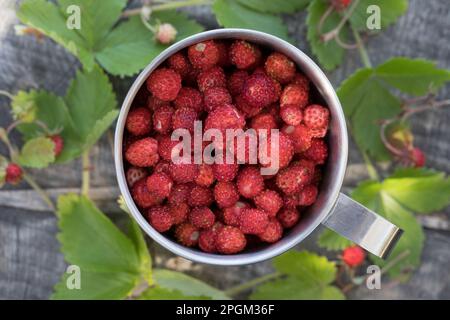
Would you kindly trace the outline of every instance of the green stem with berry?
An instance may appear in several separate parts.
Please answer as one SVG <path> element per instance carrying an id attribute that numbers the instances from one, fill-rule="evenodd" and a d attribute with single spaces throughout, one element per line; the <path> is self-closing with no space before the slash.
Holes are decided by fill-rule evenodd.
<path id="1" fill-rule="evenodd" d="M 124 17 L 129 17 L 141 14 L 144 7 L 146 7 L 151 11 L 159 11 L 172 10 L 184 7 L 194 6 L 201 5 L 211 5 L 213 1 L 209 0 L 188 0 L 184 1 L 173 1 L 166 3 L 147 6 L 142 7 L 133 9 L 125 10 L 122 15 Z"/>

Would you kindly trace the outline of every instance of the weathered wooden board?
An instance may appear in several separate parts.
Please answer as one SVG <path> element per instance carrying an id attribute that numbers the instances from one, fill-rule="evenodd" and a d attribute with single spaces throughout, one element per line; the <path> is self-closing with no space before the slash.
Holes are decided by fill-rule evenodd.
<path id="1" fill-rule="evenodd" d="M 18 196 L 23 196 L 23 207 L 34 205 L 42 209 L 42 203 L 38 204 L 35 196 L 28 196 L 27 185 L 23 184 L 6 190 L 22 190 L 7 201 L 0 201 L 0 299 L 47 299 L 65 267 L 55 236 L 57 232 L 56 220 L 52 213 L 22 209 L 10 202 Z M 18 22 L 14 10 L 18 0 L 0 0 L 0 88 L 14 92 L 20 89 L 33 88 L 44 88 L 59 94 L 64 93 L 79 64 L 76 59 L 59 46 L 47 39 L 41 43 L 30 37 L 16 37 L 12 26 Z M 408 12 L 396 25 L 380 35 L 369 40 L 368 48 L 373 64 L 378 64 L 393 56 L 420 57 L 435 60 L 440 67 L 450 68 L 450 6 L 447 0 L 424 1 L 411 0 Z M 450 298 L 450 288 L 449 273 L 448 262 L 450 258 L 450 233 L 426 229 L 427 238 L 421 267 L 414 275 L 410 283 L 389 287 L 383 283 L 383 289 L 375 292 L 359 289 L 351 293 L 351 297 L 357 299 L 386 298 Z M 414 129 L 417 134 L 417 144 L 427 153 L 430 166 L 450 173 L 450 155 L 449 130 L 450 113 L 448 109 L 422 116 L 414 121 Z M 156 263 L 187 271 L 221 288 L 225 288 L 271 271 L 270 261 L 242 267 L 215 267 L 192 264 L 182 259 L 178 259 L 160 247 L 155 246 L 153 250 L 157 252 Z M 117 189 L 109 139 L 105 136 L 92 153 L 92 162 L 95 169 L 92 174 L 93 186 L 102 190 L 109 190 L 102 200 L 101 207 L 109 212 L 118 212 L 113 210 Z M 80 161 L 55 167 L 34 174 L 38 182 L 46 188 L 78 188 L 80 184 Z M 285 18 L 291 34 L 295 37 L 297 46 L 306 52 L 311 53 L 306 40 L 305 12 Z M 361 65 L 359 54 L 355 51 L 348 54 L 344 64 L 329 75 L 336 88 L 339 83 Z M 351 147 L 350 164 L 345 186 L 352 187 L 359 179 L 367 177 L 356 149 Z M 218 27 L 208 7 L 200 7 L 187 11 L 209 28 Z M 0 127 L 10 121 L 7 98 L 0 97 Z M 130 80 L 113 79 L 115 86 L 121 95 L 117 98 L 120 102 Z M 310 238 L 298 247 L 317 250 L 315 243 L 316 231 Z M 448 214 L 440 214 L 440 221 L 448 226 Z M 450 97 L 450 86 L 441 92 L 443 97 Z M 111 217 L 118 222 L 125 217 L 119 213 Z M 432 228 L 436 228 L 435 222 L 428 222 Z M 6 151 L 0 145 L 0 153 Z"/>

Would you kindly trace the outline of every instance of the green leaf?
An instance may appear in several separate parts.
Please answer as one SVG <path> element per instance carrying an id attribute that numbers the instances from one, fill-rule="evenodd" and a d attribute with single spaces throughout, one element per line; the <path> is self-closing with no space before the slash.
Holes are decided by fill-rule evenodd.
<path id="1" fill-rule="evenodd" d="M 18 120 L 20 121 L 29 123 L 34 121 L 36 117 L 36 110 L 37 108 L 35 103 L 37 91 L 26 92 L 24 91 L 18 91 L 16 95 L 13 98 L 11 102 L 11 112 L 14 120 Z"/>
<path id="2" fill-rule="evenodd" d="M 344 295 L 335 287 L 330 284 L 336 279 L 336 266 L 334 262 L 328 261 L 326 257 L 317 255 L 317 254 L 305 251 L 301 252 L 294 251 L 290 251 L 274 259 L 274 268 L 283 275 L 287 275 L 287 278 L 280 279 L 266 283 L 258 287 L 255 292 L 251 295 L 250 299 L 323 299 L 327 300 L 334 299 L 345 299 Z"/>
<path id="3" fill-rule="evenodd" d="M 366 22 L 370 15 L 367 12 L 367 8 L 371 5 L 377 5 L 380 9 L 381 28 L 384 29 L 388 26 L 393 23 L 402 15 L 406 12 L 408 5 L 408 1 L 406 0 L 360 0 L 360 1 L 352 14 L 350 18 L 350 22 L 352 25 L 352 27 L 358 30 L 367 30 Z"/>
<path id="4" fill-rule="evenodd" d="M 139 282 L 141 278 L 141 261 L 132 241 L 128 238 L 86 197 L 72 194 L 59 197 L 57 215 L 59 219 L 58 223 L 60 231 L 57 237 L 61 244 L 61 250 L 69 264 L 79 266 L 81 273 L 81 289 L 68 289 L 66 285 L 68 274 L 64 275 L 61 281 L 55 288 L 54 299 L 121 299 L 126 297 Z"/>
<path id="5" fill-rule="evenodd" d="M 178 290 L 183 294 L 189 296 L 200 296 L 209 297 L 213 299 L 224 300 L 231 299 L 221 291 L 199 280 L 182 273 L 169 270 L 161 269 L 153 269 L 153 275 L 154 279 L 157 285 L 166 289 L 174 290 Z"/>
<path id="6" fill-rule="evenodd" d="M 144 291 L 139 298 L 139 300 L 193 300 L 208 299 L 203 296 L 189 296 L 184 294 L 178 290 L 172 290 L 164 288 L 158 287 L 153 287 Z"/>
<path id="7" fill-rule="evenodd" d="M 286 0 L 278 1 L 256 0 L 238 0 L 239 3 L 252 9 L 256 11 L 275 14 L 280 13 L 293 13 L 300 10 L 305 8 L 311 0 Z"/>
<path id="8" fill-rule="evenodd" d="M 240 4 L 237 0 L 216 0 L 213 5 L 212 8 L 218 22 L 222 26 L 228 28 L 243 28 L 256 30 L 268 33 L 290 41 L 288 34 L 287 29 L 282 20 L 279 16 L 258 12 Z"/>
<path id="9" fill-rule="evenodd" d="M 8 166 L 8 162 L 6 158 L 4 156 L 0 155 L 0 188 L 2 188 L 4 186 L 6 177 L 6 170 Z"/>
<path id="10" fill-rule="evenodd" d="M 27 141 L 23 147 L 20 153 L 19 158 L 19 164 L 25 167 L 36 168 L 44 168 L 46 167 L 55 160 L 54 152 L 55 144 L 51 139 L 43 137 L 39 137 Z"/>
<path id="11" fill-rule="evenodd" d="M 130 222 L 128 230 L 128 236 L 133 243 L 137 254 L 141 263 L 141 273 L 143 277 L 147 283 L 151 284 L 153 283 L 152 272 L 152 260 L 146 243 L 142 232 L 135 220 L 130 217 Z"/>
<path id="12" fill-rule="evenodd" d="M 308 7 L 308 14 L 306 23 L 308 27 L 307 38 L 310 44 L 312 52 L 316 56 L 323 67 L 328 70 L 332 70 L 342 63 L 345 51 L 335 40 L 332 40 L 325 42 L 320 38 L 318 27 L 321 18 L 329 6 L 329 2 L 324 0 L 313 0 Z M 327 18 L 323 24 L 321 33 L 324 34 L 334 29 L 340 22 L 341 18 L 338 13 L 332 12 Z M 340 39 L 345 42 L 347 42 L 349 35 L 349 31 L 347 26 L 344 26 L 340 32 Z"/>
<path id="13" fill-rule="evenodd" d="M 318 239 L 318 245 L 322 248 L 324 248 L 331 251 L 340 251 L 352 245 L 352 242 L 344 237 L 340 235 L 332 230 L 328 229 L 324 229 L 320 235 Z"/>
<path id="14" fill-rule="evenodd" d="M 446 83 L 450 81 L 450 71 L 437 68 L 434 62 L 420 59 L 411 59 L 399 57 L 400 58 L 394 58 L 381 65 L 376 68 L 376 76 L 385 81 L 390 85 L 406 93 L 418 96 L 424 95 L 430 92 L 434 93 Z"/>

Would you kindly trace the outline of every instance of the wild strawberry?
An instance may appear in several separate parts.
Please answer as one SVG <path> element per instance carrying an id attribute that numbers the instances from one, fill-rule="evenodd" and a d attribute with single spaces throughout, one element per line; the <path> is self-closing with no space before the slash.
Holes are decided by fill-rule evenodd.
<path id="1" fill-rule="evenodd" d="M 274 89 L 274 93 L 273 98 L 271 103 L 274 104 L 278 103 L 279 100 L 281 96 L 282 90 L 283 89 L 280 83 L 274 79 L 272 77 L 271 80 L 273 84 Z"/>
<path id="2" fill-rule="evenodd" d="M 340 11 L 344 10 L 351 4 L 352 0 L 331 0 L 331 3 L 334 9 L 338 11 Z"/>
<path id="3" fill-rule="evenodd" d="M 175 205 L 174 204 L 170 204 L 168 205 L 169 211 L 173 219 L 173 225 L 177 225 L 186 221 L 187 220 L 190 209 L 187 203 L 183 202 Z"/>
<path id="4" fill-rule="evenodd" d="M 156 29 L 155 35 L 155 39 L 162 44 L 169 44 L 175 41 L 176 35 L 177 35 L 177 31 L 172 24 L 168 23 L 163 23 L 159 25 L 158 25 Z"/>
<path id="5" fill-rule="evenodd" d="M 233 206 L 239 199 L 239 195 L 236 187 L 234 183 L 228 182 L 224 182 L 218 181 L 220 182 L 217 182 L 214 188 L 214 198 L 217 204 L 220 208 L 224 208 Z"/>
<path id="6" fill-rule="evenodd" d="M 9 163 L 6 168 L 5 179 L 6 182 L 10 184 L 14 185 L 18 184 L 22 180 L 23 172 L 22 168 L 18 165 L 14 163 Z"/>
<path id="7" fill-rule="evenodd" d="M 227 89 L 222 87 L 212 87 L 214 88 L 209 88 L 205 90 L 204 95 L 204 100 L 205 108 L 207 112 L 211 112 L 213 110 L 217 107 L 226 104 L 231 104 L 232 102 L 232 98 Z"/>
<path id="8" fill-rule="evenodd" d="M 255 107 L 262 108 L 266 107 L 273 102 L 276 98 L 276 93 L 274 84 L 272 80 L 267 76 L 263 74 L 252 74 L 246 81 L 243 88 L 242 95 L 246 102 Z"/>
<path id="9" fill-rule="evenodd" d="M 152 125 L 152 118 L 151 113 L 148 108 L 140 107 L 141 108 L 132 109 L 128 114 L 126 121 L 126 128 L 131 134 L 139 136 L 148 134 L 150 132 Z"/>
<path id="10" fill-rule="evenodd" d="M 175 184 L 172 188 L 168 198 L 168 203 L 176 206 L 181 204 L 182 203 L 187 203 L 188 199 L 190 195 L 190 192 L 192 188 L 192 185 L 188 184 Z"/>
<path id="11" fill-rule="evenodd" d="M 148 177 L 147 180 L 147 187 L 149 191 L 159 197 L 164 198 L 168 197 L 170 193 L 171 189 L 173 185 L 173 181 L 170 177 L 170 176 L 165 173 L 154 173 Z"/>
<path id="12" fill-rule="evenodd" d="M 54 156 L 57 157 L 60 155 L 64 147 L 64 142 L 63 138 L 59 135 L 54 135 L 49 138 L 53 141 L 54 145 Z"/>
<path id="13" fill-rule="evenodd" d="M 315 129 L 325 128 L 328 127 L 329 117 L 329 110 L 326 108 L 316 104 L 314 104 L 309 106 L 304 109 L 304 120 L 303 118 L 304 123 L 308 128 Z"/>
<path id="14" fill-rule="evenodd" d="M 230 46 L 228 42 L 224 41 L 217 41 L 216 39 L 216 43 L 219 53 L 219 58 L 217 64 L 222 67 L 227 67 L 231 66 L 231 62 L 228 55 L 229 49 Z"/>
<path id="15" fill-rule="evenodd" d="M 142 178 L 142 179 L 136 182 L 133 186 L 131 192 L 133 199 L 138 206 L 142 208 L 147 208 L 160 204 L 163 200 L 164 199 L 158 197 L 154 194 L 150 193 L 147 187 L 146 178 Z"/>
<path id="16" fill-rule="evenodd" d="M 284 194 L 288 195 L 292 195 L 299 191 L 303 186 L 307 185 L 311 181 L 313 173 L 306 167 L 298 166 L 291 166 L 281 170 L 276 177 L 276 181 L 277 185 Z"/>
<path id="17" fill-rule="evenodd" d="M 166 104 L 156 109 L 153 115 L 153 129 L 157 132 L 163 134 L 167 134 L 171 131 L 172 127 L 172 119 L 174 112 L 174 110 L 170 105 Z"/>
<path id="18" fill-rule="evenodd" d="M 145 138 L 136 141 L 129 146 L 125 153 L 125 157 L 128 162 L 133 165 L 139 167 L 149 167 L 154 165 L 158 162 L 159 158 L 158 151 L 158 143 L 155 139 L 151 138 Z"/>
<path id="19" fill-rule="evenodd" d="M 194 181 L 198 174 L 198 165 L 191 163 L 171 162 L 169 167 L 171 176 L 174 181 L 178 183 L 186 183 Z"/>
<path id="20" fill-rule="evenodd" d="M 258 236 L 262 241 L 270 243 L 273 243 L 279 240 L 282 236 L 283 232 L 283 228 L 279 221 L 275 218 L 271 218 L 266 228 L 262 233 L 258 234 Z"/>
<path id="21" fill-rule="evenodd" d="M 264 211 L 271 217 L 275 217 L 277 213 L 281 208 L 283 205 L 283 200 L 279 194 L 275 191 L 271 190 L 265 190 L 261 192 L 254 198 L 255 205 L 260 209 Z"/>
<path id="22" fill-rule="evenodd" d="M 269 55 L 265 63 L 265 70 L 269 76 L 271 76 L 282 84 L 285 84 L 289 82 L 294 78 L 296 71 L 296 67 L 293 61 L 281 53 L 276 52 Z"/>
<path id="23" fill-rule="evenodd" d="M 328 156 L 328 149 L 327 145 L 324 140 L 320 139 L 313 139 L 311 145 L 311 147 L 306 150 L 302 155 L 304 158 L 311 160 L 317 164 L 324 164 Z"/>
<path id="24" fill-rule="evenodd" d="M 264 188 L 264 180 L 261 174 L 259 169 L 255 167 L 246 167 L 240 171 L 237 178 L 237 184 L 238 192 L 244 197 L 248 198 L 252 198 L 258 195 Z"/>
<path id="25" fill-rule="evenodd" d="M 190 223 L 186 222 L 177 226 L 175 230 L 175 237 L 179 243 L 180 243 L 185 246 L 192 247 L 196 245 L 197 245 L 199 236 L 199 229 Z"/>
<path id="26" fill-rule="evenodd" d="M 272 157 L 278 157 L 278 168 L 284 168 L 288 166 L 292 159 L 294 154 L 294 147 L 291 139 L 285 134 L 280 131 L 277 140 L 274 135 L 270 135 L 266 141 L 260 141 L 259 151 L 259 160 L 262 167 L 267 167 L 271 166 L 273 161 Z"/>
<path id="27" fill-rule="evenodd" d="M 276 129 L 278 126 L 276 120 L 272 114 L 266 113 L 261 113 L 252 118 L 251 123 L 251 128 L 255 129 L 257 132 L 262 129 L 266 129 L 268 134 L 269 133 L 271 129 Z"/>
<path id="28" fill-rule="evenodd" d="M 162 100 L 161 100 L 154 96 L 150 95 L 147 100 L 147 108 L 148 108 L 152 111 L 154 111 L 160 107 L 164 105 L 168 105 L 168 103 Z"/>
<path id="29" fill-rule="evenodd" d="M 411 153 L 411 157 L 413 161 L 413 165 L 416 167 L 423 167 L 425 164 L 426 160 L 425 155 L 422 151 L 422 150 L 416 147 L 414 148 L 413 148 Z"/>
<path id="30" fill-rule="evenodd" d="M 171 69 L 167 68 L 161 68 L 152 72 L 147 80 L 147 88 L 153 95 L 161 100 L 166 101 L 173 101 L 177 97 L 178 93 L 181 88 L 181 76 L 175 71 Z"/>
<path id="31" fill-rule="evenodd" d="M 304 187 L 298 195 L 298 205 L 303 206 L 309 206 L 315 203 L 318 193 L 318 187 L 312 184 L 305 187 Z"/>
<path id="32" fill-rule="evenodd" d="M 241 94 L 240 96 L 238 96 L 234 97 L 236 108 L 241 111 L 245 118 L 250 118 L 255 116 L 259 114 L 264 108 L 263 106 L 254 106 L 247 102 Z"/>
<path id="33" fill-rule="evenodd" d="M 227 164 L 224 160 L 224 163 L 220 164 L 216 163 L 213 164 L 213 172 L 214 176 L 217 181 L 229 182 L 233 180 L 236 176 L 239 169 L 239 165 L 236 163 Z"/>
<path id="34" fill-rule="evenodd" d="M 294 105 L 300 108 L 304 108 L 308 103 L 309 99 L 309 92 L 304 89 L 301 85 L 293 84 L 291 83 L 284 88 L 280 98 L 280 106 L 282 107 L 288 105 Z"/>
<path id="35" fill-rule="evenodd" d="M 212 227 L 215 221 L 215 215 L 208 207 L 204 206 L 202 207 L 197 207 L 193 208 L 189 214 L 189 220 L 195 227 L 199 228 L 204 229 Z"/>
<path id="36" fill-rule="evenodd" d="M 170 162 L 164 160 L 160 160 L 155 166 L 153 170 L 153 173 L 164 173 L 170 176 L 170 172 L 169 168 L 170 166 Z"/>
<path id="37" fill-rule="evenodd" d="M 178 141 L 173 141 L 169 135 L 165 135 L 167 136 L 163 136 L 157 137 L 158 145 L 158 152 L 162 160 L 170 161 L 172 160 L 172 156 L 182 156 L 182 151 L 175 148 L 180 142 Z"/>
<path id="38" fill-rule="evenodd" d="M 230 105 L 223 105 L 216 108 L 209 113 L 205 121 L 205 130 L 212 129 L 216 129 L 221 130 L 224 134 L 226 131 L 226 129 L 240 129 L 244 128 L 245 124 L 245 120 L 243 116 L 234 106 Z"/>
<path id="39" fill-rule="evenodd" d="M 231 62 L 234 65 L 239 69 L 247 69 L 256 66 L 260 62 L 261 58 L 261 52 L 258 47 L 246 41 L 242 40 L 236 40 L 231 45 L 229 54 Z"/>
<path id="40" fill-rule="evenodd" d="M 259 234 L 263 232 L 266 228 L 269 222 L 269 217 L 267 213 L 259 209 L 247 208 L 241 211 L 239 218 L 239 227 L 241 231 L 245 234 Z"/>
<path id="41" fill-rule="evenodd" d="M 174 104 L 177 109 L 182 108 L 190 108 L 196 111 L 197 112 L 201 112 L 203 109 L 203 99 L 201 93 L 196 89 L 188 87 L 182 87 L 179 92 L 177 97 L 174 102 Z"/>
<path id="42" fill-rule="evenodd" d="M 258 155 L 258 137 L 255 133 L 250 131 L 245 131 L 247 132 L 238 133 L 234 136 L 233 140 L 228 140 L 227 150 L 233 154 L 238 164 L 242 164 L 249 163 L 256 164 Z M 231 146 L 231 141 L 233 143 Z"/>
<path id="43" fill-rule="evenodd" d="M 134 184 L 138 181 L 147 176 L 148 173 L 146 169 L 141 167 L 131 167 L 127 170 L 126 174 L 126 178 L 129 188 L 133 187 Z"/>
<path id="44" fill-rule="evenodd" d="M 176 110 L 175 111 L 172 117 L 172 125 L 174 130 L 179 129 L 186 129 L 190 131 L 192 133 L 194 130 L 194 126 L 195 122 L 198 118 L 198 114 L 195 110 L 190 108 L 183 107 Z"/>
<path id="45" fill-rule="evenodd" d="M 295 209 L 298 204 L 298 195 L 296 194 L 292 194 L 294 195 L 284 195 L 283 198 L 283 207 L 289 209 Z"/>
<path id="46" fill-rule="evenodd" d="M 356 246 L 350 246 L 343 250 L 342 255 L 342 259 L 345 264 L 350 267 L 356 267 L 362 265 L 365 259 L 366 255 L 363 249 L 358 246 L 354 245 Z"/>
<path id="47" fill-rule="evenodd" d="M 242 232 L 238 228 L 230 226 L 226 226 L 222 228 L 217 232 L 216 241 L 216 247 L 218 251 L 223 254 L 233 254 L 237 253 L 241 251 L 245 248 L 246 244 L 246 238 Z"/>
<path id="48" fill-rule="evenodd" d="M 293 143 L 295 153 L 299 153 L 303 152 L 309 148 L 310 148 L 312 141 L 311 130 L 302 124 L 295 126 L 287 126 L 283 127 L 281 131 L 285 134 L 288 135 Z"/>
<path id="49" fill-rule="evenodd" d="M 292 81 L 293 84 L 300 85 L 305 91 L 309 92 L 310 88 L 310 82 L 309 80 L 304 74 L 300 73 L 296 73 Z"/>
<path id="50" fill-rule="evenodd" d="M 205 164 L 200 164 L 199 167 L 198 174 L 194 181 L 197 185 L 205 187 L 208 187 L 213 184 L 215 179 L 214 177 L 213 168 L 211 165 Z"/>
<path id="51" fill-rule="evenodd" d="M 250 206 L 246 203 L 241 201 L 237 201 L 233 206 L 228 207 L 224 209 L 222 214 L 223 222 L 227 225 L 238 227 L 239 225 L 239 217 L 242 212 L 242 210 L 249 207 Z"/>
<path id="52" fill-rule="evenodd" d="M 167 206 L 157 206 L 153 207 L 148 210 L 148 218 L 150 225 L 158 231 L 163 232 L 167 231 L 172 227 L 173 223 L 173 218 Z"/>
<path id="53" fill-rule="evenodd" d="M 249 76 L 247 71 L 243 70 L 237 70 L 230 74 L 229 79 L 228 77 L 227 85 L 228 89 L 233 96 L 237 96 L 241 94 L 245 83 Z"/>
<path id="54" fill-rule="evenodd" d="M 217 251 L 216 244 L 217 232 L 214 232 L 212 228 L 200 231 L 199 240 L 198 239 L 198 244 L 201 250 L 208 253 L 214 253 Z"/>
<path id="55" fill-rule="evenodd" d="M 301 109 L 297 106 L 293 105 L 286 105 L 280 108 L 280 115 L 284 122 L 288 125 L 296 126 L 300 124 L 302 121 L 303 117 L 303 113 Z"/>
<path id="56" fill-rule="evenodd" d="M 287 208 L 280 211 L 277 216 L 277 219 L 283 227 L 284 228 L 290 228 L 297 224 L 300 218 L 300 215 L 297 209 L 287 209 Z"/>
<path id="57" fill-rule="evenodd" d="M 188 59 L 183 53 L 179 52 L 168 58 L 168 63 L 171 69 L 172 69 L 179 73 L 183 79 L 189 74 L 192 69 L 192 67 Z"/>
<path id="58" fill-rule="evenodd" d="M 195 185 L 191 190 L 188 199 L 188 203 L 191 207 L 204 206 L 209 206 L 213 201 L 214 200 L 212 192 L 209 188 L 199 186 Z"/>
<path id="59" fill-rule="evenodd" d="M 226 88 L 226 77 L 224 72 L 222 68 L 220 67 L 214 67 L 203 71 L 198 74 L 197 81 L 198 87 L 201 92 L 205 92 L 208 88 L 222 87 Z"/>
<path id="60" fill-rule="evenodd" d="M 188 48 L 188 56 L 191 63 L 194 67 L 198 69 L 205 70 L 209 69 L 215 65 L 219 62 L 220 55 L 219 50 L 215 41 L 213 39 L 208 41 L 201 42 L 193 45 Z"/>

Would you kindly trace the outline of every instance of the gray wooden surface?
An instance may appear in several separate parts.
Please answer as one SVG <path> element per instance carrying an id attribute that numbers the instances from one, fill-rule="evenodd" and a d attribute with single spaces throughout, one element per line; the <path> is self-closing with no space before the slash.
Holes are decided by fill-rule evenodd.
<path id="1" fill-rule="evenodd" d="M 8 187 L 0 191 L 0 299 L 47 299 L 52 291 L 52 287 L 66 268 L 55 237 L 57 231 L 56 220 L 52 213 L 45 211 L 43 204 L 33 192 L 29 192 L 27 185 L 22 184 L 14 188 Z M 0 89 L 14 92 L 20 89 L 34 88 L 44 88 L 59 94 L 64 93 L 79 64 L 76 59 L 59 46 L 47 39 L 41 43 L 30 37 L 16 37 L 12 28 L 18 21 L 15 15 L 16 0 L 0 0 Z M 400 19 L 396 25 L 380 35 L 369 40 L 368 48 L 372 61 L 375 65 L 393 56 L 419 57 L 435 60 L 440 67 L 450 69 L 450 3 L 446 0 L 411 0 L 407 14 Z M 450 234 L 448 230 L 449 210 L 436 215 L 438 220 L 447 224 L 447 231 L 437 230 L 429 219 L 425 221 L 427 235 L 423 256 L 423 263 L 408 284 L 392 284 L 383 279 L 382 290 L 369 291 L 362 288 L 350 292 L 350 299 L 382 299 L 413 298 L 450 299 L 450 278 L 448 264 L 450 260 Z M 449 133 L 450 109 L 425 114 L 413 120 L 417 143 L 426 153 L 428 166 L 450 173 L 450 152 Z M 177 258 L 160 247 L 155 246 L 151 249 L 156 253 L 155 263 L 191 273 L 220 288 L 225 288 L 271 271 L 270 261 L 242 267 L 216 267 L 193 264 L 185 260 Z M 93 186 L 98 189 L 96 193 L 101 208 L 109 213 L 114 220 L 120 223 L 124 216 L 118 210 L 114 200 L 117 195 L 117 191 L 109 139 L 106 135 L 92 151 L 93 173 Z M 33 174 L 37 181 L 55 196 L 69 188 L 76 191 L 80 184 L 80 161 L 71 164 L 58 166 Z M 300 13 L 285 18 L 291 35 L 295 37 L 297 46 L 306 52 L 311 53 L 305 37 L 305 13 Z M 334 72 L 328 73 L 335 87 L 362 64 L 356 51 L 347 54 L 344 64 Z M 350 156 L 350 163 L 345 186 L 349 188 L 366 175 L 359 154 L 352 148 Z M 208 7 L 199 7 L 188 12 L 208 28 L 218 27 Z M 11 121 L 8 110 L 8 100 L 0 97 L 0 127 Z M 113 79 L 121 98 L 131 80 Z M 316 250 L 315 240 L 319 230 L 298 248 Z M 450 97 L 450 86 L 442 90 L 442 97 Z M 27 201 L 39 210 L 25 210 Z M 0 145 L 0 153 L 5 153 L 4 148 Z"/>

